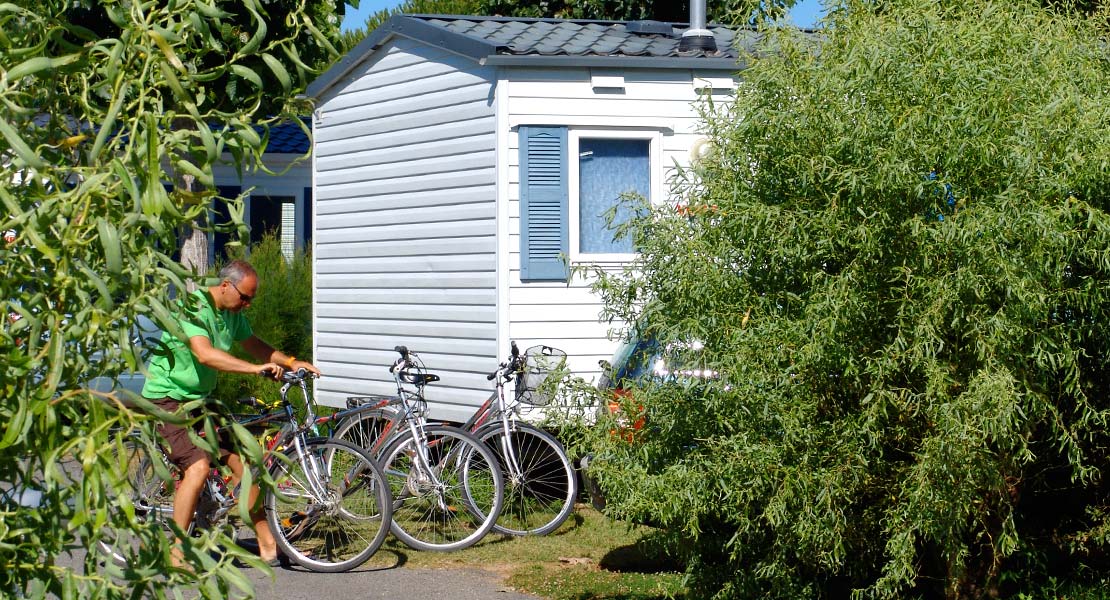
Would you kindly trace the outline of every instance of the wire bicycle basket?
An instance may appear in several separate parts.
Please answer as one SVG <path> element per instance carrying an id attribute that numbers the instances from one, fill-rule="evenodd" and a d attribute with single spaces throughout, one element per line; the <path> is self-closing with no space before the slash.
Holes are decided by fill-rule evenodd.
<path id="1" fill-rule="evenodd" d="M 521 370 L 517 374 L 515 393 L 517 401 L 539 407 L 548 406 L 555 398 L 556 389 L 554 385 L 545 385 L 552 374 L 561 372 L 564 368 L 567 355 L 562 350 L 544 345 L 536 345 L 525 350 L 520 363 Z"/>

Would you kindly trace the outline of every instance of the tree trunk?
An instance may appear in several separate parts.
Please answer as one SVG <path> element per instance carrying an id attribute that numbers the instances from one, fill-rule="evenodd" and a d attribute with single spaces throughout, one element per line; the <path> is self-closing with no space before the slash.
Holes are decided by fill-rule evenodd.
<path id="1" fill-rule="evenodd" d="M 208 240 L 206 232 L 198 227 L 199 223 L 195 222 L 189 227 L 183 235 L 180 251 L 180 260 L 183 266 L 197 276 L 186 281 L 186 292 L 190 293 L 198 289 L 197 279 L 204 276 L 207 272 L 209 267 Z M 196 184 L 195 178 L 187 173 L 175 178 L 175 186 L 189 192 L 193 192 Z"/>
<path id="2" fill-rule="evenodd" d="M 181 264 L 201 278 L 206 273 L 209 267 L 208 242 L 206 233 L 196 227 L 189 227 L 183 238 L 181 249 Z M 187 292 L 191 292 L 199 287 L 196 278 L 191 278 L 186 281 Z"/>

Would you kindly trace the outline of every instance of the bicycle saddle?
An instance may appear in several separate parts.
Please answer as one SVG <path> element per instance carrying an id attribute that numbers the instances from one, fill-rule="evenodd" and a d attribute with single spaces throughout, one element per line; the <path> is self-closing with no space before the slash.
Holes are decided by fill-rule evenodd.
<path id="1" fill-rule="evenodd" d="M 400 375 L 400 379 L 404 382 L 420 386 L 441 380 L 438 375 L 429 373 L 422 373 L 402 372 Z"/>

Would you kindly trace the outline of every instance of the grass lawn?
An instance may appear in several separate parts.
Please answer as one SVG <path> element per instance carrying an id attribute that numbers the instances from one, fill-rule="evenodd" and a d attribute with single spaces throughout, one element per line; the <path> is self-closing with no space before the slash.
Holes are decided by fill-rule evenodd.
<path id="1" fill-rule="evenodd" d="M 547 536 L 518 538 L 491 534 L 474 546 L 462 551 L 447 553 L 420 552 L 408 548 L 391 536 L 382 550 L 372 560 L 401 561 L 407 568 L 477 568 L 495 572 L 512 588 L 554 600 L 618 599 L 625 600 L 681 599 L 685 597 L 681 563 L 663 555 L 650 541 L 652 530 L 608 519 L 587 505 L 579 505 L 574 515 L 557 531 Z"/>

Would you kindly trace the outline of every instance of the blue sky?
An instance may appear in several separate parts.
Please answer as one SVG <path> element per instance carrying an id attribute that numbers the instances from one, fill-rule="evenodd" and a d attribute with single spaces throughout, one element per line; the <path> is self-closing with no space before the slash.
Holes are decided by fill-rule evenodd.
<path id="1" fill-rule="evenodd" d="M 348 5 L 342 25 L 344 31 L 363 26 L 367 17 L 372 14 L 383 9 L 396 7 L 401 4 L 401 0 L 361 0 L 359 9 L 353 9 Z M 791 18 L 798 26 L 807 27 L 815 25 L 823 10 L 820 0 L 800 0 L 791 11 Z"/>

